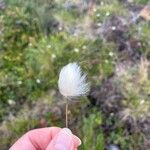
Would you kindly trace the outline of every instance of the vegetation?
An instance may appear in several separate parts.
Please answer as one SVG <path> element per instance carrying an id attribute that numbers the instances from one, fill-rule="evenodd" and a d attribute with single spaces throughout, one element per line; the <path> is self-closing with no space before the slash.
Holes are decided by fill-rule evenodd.
<path id="1" fill-rule="evenodd" d="M 88 150 L 89 148 L 93 150 L 101 150 L 108 149 L 112 143 L 119 148 L 124 150 L 148 150 L 146 142 L 149 140 L 149 131 L 150 125 L 145 123 L 145 120 L 149 120 L 150 106 L 149 98 L 150 90 L 150 85 L 149 62 L 150 56 L 149 52 L 150 40 L 150 22 L 139 17 L 140 11 L 148 4 L 149 0 L 133 0 L 129 1 L 115 0 L 110 2 L 109 0 L 99 1 L 94 1 L 76 0 L 71 1 L 65 0 L 28 0 L 24 1 L 20 0 L 8 0 L 0 2 L 0 97 L 0 132 L 2 132 L 0 139 L 0 148 L 7 149 L 16 139 L 29 130 L 35 128 L 55 125 L 56 126 L 64 127 L 64 121 L 61 117 L 64 115 L 63 104 L 57 89 L 57 85 L 58 75 L 61 67 L 70 62 L 78 61 L 88 76 L 88 79 L 91 83 L 91 91 L 88 97 L 80 99 L 70 103 L 70 112 L 69 116 L 70 120 L 69 124 L 74 133 L 80 137 L 82 141 L 81 150 Z M 103 88 L 105 82 L 112 81 L 108 88 L 108 92 L 106 96 L 107 100 L 101 101 L 102 95 L 99 89 Z M 121 99 L 118 104 L 116 94 L 121 95 Z M 118 91 L 113 93 L 113 86 L 117 87 Z M 148 128 L 141 128 L 145 125 Z M 77 107 L 72 107 L 72 103 Z"/>

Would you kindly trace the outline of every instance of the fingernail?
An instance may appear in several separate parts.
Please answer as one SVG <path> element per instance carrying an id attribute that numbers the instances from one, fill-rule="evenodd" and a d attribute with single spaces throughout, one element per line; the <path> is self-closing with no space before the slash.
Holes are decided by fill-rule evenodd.
<path id="1" fill-rule="evenodd" d="M 63 128 L 63 132 L 66 132 L 68 135 L 72 135 L 72 133 L 70 129 L 68 128 Z"/>
<path id="2" fill-rule="evenodd" d="M 70 129 L 66 128 L 65 128 L 63 129 L 59 132 L 59 133 L 57 138 L 55 142 L 55 147 L 54 145 L 55 150 L 69 150 L 72 143 L 72 133 Z"/>
<path id="3" fill-rule="evenodd" d="M 80 139 L 76 136 L 77 139 L 79 143 L 79 145 L 78 145 L 79 147 L 82 143 Z"/>

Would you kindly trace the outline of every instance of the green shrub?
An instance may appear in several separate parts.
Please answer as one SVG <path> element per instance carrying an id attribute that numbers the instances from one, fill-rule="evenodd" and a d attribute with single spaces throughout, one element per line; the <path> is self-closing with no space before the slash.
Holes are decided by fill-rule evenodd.
<path id="1" fill-rule="evenodd" d="M 100 126 L 102 123 L 102 114 L 99 112 L 94 111 L 93 113 L 89 114 L 90 115 L 86 118 L 83 118 L 82 129 L 81 128 L 82 135 L 81 140 L 82 138 L 82 144 L 80 148 L 82 150 L 104 150 L 105 148 L 105 140 L 104 135 L 100 127 Z"/>

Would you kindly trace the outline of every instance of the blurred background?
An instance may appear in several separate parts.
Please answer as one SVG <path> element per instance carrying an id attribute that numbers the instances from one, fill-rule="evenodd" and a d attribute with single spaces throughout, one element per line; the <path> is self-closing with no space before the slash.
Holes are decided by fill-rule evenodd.
<path id="1" fill-rule="evenodd" d="M 23 134 L 31 129 L 49 126 L 54 126 L 65 127 L 65 120 L 64 101 L 58 90 L 57 83 L 60 69 L 70 62 L 78 62 L 86 73 L 91 84 L 91 91 L 87 97 L 83 97 L 69 102 L 69 128 L 82 140 L 82 144 L 79 149 L 84 150 L 150 150 L 150 60 L 150 0 L 51 0 L 0 0 L 0 149 L 6 150 Z"/>

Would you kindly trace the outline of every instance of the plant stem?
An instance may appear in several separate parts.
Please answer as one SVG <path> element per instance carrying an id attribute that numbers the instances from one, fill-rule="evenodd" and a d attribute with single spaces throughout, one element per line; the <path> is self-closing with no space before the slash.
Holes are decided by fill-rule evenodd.
<path id="1" fill-rule="evenodd" d="M 66 99 L 66 108 L 65 112 L 66 116 L 66 128 L 68 128 L 68 99 Z"/>

